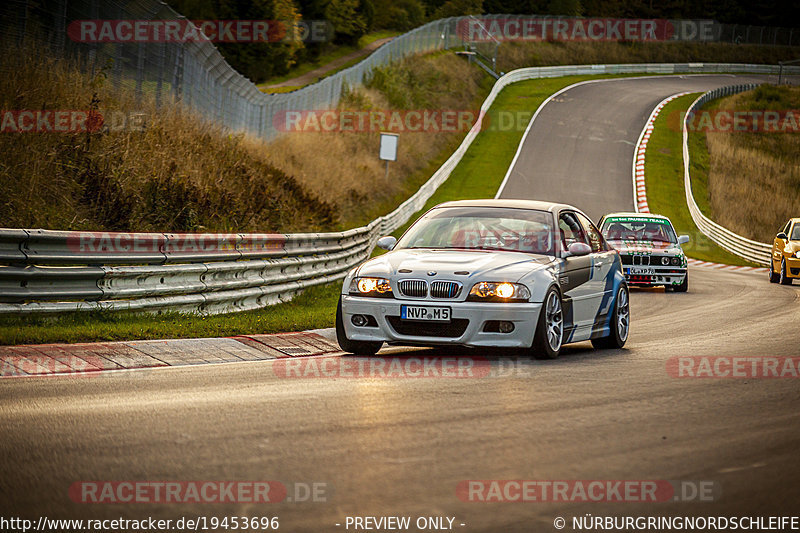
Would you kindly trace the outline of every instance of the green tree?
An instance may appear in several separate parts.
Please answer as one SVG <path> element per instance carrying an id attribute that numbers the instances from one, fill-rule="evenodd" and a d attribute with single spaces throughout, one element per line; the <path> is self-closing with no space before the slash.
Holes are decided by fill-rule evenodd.
<path id="1" fill-rule="evenodd" d="M 482 14 L 483 12 L 483 4 L 482 0 L 448 0 L 435 11 L 433 18 L 437 19 L 441 18 L 458 16 Z"/>
<path id="2" fill-rule="evenodd" d="M 425 9 L 422 3 L 418 0 L 397 0 L 388 5 L 384 4 L 375 14 L 375 20 L 374 27 L 377 29 L 393 29 L 401 31 L 408 31 L 425 23 Z"/>
<path id="3" fill-rule="evenodd" d="M 550 0 L 548 7 L 548 14 L 564 16 L 581 16 L 583 12 L 582 6 L 580 0 Z"/>
<path id="4" fill-rule="evenodd" d="M 363 13 L 359 11 L 360 4 L 360 0 L 330 0 L 325 9 L 325 15 L 327 19 L 333 26 L 336 40 L 343 43 L 356 44 L 361 36 L 365 34 L 368 26 L 366 18 Z"/>

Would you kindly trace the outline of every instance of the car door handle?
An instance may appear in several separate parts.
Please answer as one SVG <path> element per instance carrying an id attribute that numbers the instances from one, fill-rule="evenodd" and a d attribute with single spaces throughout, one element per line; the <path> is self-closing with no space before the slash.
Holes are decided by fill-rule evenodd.
<path id="1" fill-rule="evenodd" d="M 597 268 L 601 267 L 604 263 L 602 262 L 596 262 L 594 265 L 595 268 Z"/>

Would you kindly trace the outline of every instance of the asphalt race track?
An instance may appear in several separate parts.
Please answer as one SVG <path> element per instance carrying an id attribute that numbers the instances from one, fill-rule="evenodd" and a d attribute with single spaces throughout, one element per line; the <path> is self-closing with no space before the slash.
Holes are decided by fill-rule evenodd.
<path id="1" fill-rule="evenodd" d="M 530 198 L 571 204 L 581 208 L 594 220 L 612 211 L 630 211 L 634 209 L 631 187 L 631 164 L 635 144 L 648 117 L 657 104 L 666 97 L 682 92 L 705 92 L 721 86 L 765 81 L 766 76 L 689 75 L 679 76 L 608 80 L 581 84 L 558 95 L 541 110 L 525 139 L 522 150 L 499 198 Z"/>
<path id="2" fill-rule="evenodd" d="M 798 356 L 800 287 L 769 285 L 765 274 L 730 272 L 697 267 L 691 269 L 689 294 L 632 291 L 632 334 L 624 351 L 594 351 L 588 342 L 569 346 L 557 361 L 538 362 L 518 354 L 445 350 L 384 349 L 383 355 L 406 357 L 433 356 L 488 359 L 492 372 L 476 378 L 284 378 L 285 362 L 268 361 L 117 372 L 85 377 L 21 378 L 0 381 L 0 491 L 3 516 L 65 518 L 279 516 L 281 531 L 345 531 L 346 516 L 453 516 L 456 531 L 555 531 L 554 518 L 565 517 L 570 532 L 572 516 L 673 515 L 712 516 L 792 515 L 800 497 L 800 390 L 797 379 L 706 379 L 673 377 L 667 362 L 674 356 Z M 567 91 L 540 112 L 502 196 L 569 201 L 595 217 L 607 211 L 632 208 L 631 163 L 634 144 L 652 108 L 667 95 L 686 90 L 697 91 L 748 80 L 726 76 L 692 76 L 592 83 Z M 68 487 L 81 480 L 277 480 L 290 487 L 292 483 L 325 483 L 326 495 L 315 501 L 262 504 L 77 504 L 70 500 Z M 558 502 L 492 503 L 462 501 L 456 491 L 463 480 L 664 480 L 712 483 L 714 501 L 639 503 Z"/>

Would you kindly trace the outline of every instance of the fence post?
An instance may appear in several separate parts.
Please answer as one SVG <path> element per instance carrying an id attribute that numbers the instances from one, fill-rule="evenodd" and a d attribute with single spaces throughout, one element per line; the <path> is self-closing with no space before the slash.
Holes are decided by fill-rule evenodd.
<path id="1" fill-rule="evenodd" d="M 181 101 L 182 95 L 183 64 L 183 51 L 184 53 L 183 43 L 180 42 L 173 45 L 176 48 L 174 56 L 174 62 L 172 80 L 172 86 L 173 98 L 176 103 Z"/>
<path id="2" fill-rule="evenodd" d="M 67 0 L 59 0 L 55 23 L 55 36 L 53 45 L 56 52 L 62 54 L 65 52 L 66 36 L 67 3 Z"/>
<path id="3" fill-rule="evenodd" d="M 163 83 L 166 57 L 166 43 L 162 42 L 157 44 L 157 74 L 155 98 L 156 108 L 160 108 L 161 104 Z"/>
<path id="4" fill-rule="evenodd" d="M 140 103 L 142 98 L 142 88 L 144 76 L 144 69 L 145 57 L 146 43 L 140 42 L 137 46 L 137 62 L 136 75 L 135 96 L 137 103 Z"/>

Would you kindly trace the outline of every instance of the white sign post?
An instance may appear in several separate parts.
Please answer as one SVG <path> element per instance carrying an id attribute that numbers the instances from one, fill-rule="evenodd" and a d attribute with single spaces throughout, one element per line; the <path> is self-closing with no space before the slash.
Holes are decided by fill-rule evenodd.
<path id="1" fill-rule="evenodd" d="M 388 165 L 389 161 L 397 161 L 397 155 L 398 135 L 391 133 L 382 133 L 380 135 L 380 146 L 379 155 L 380 159 L 386 161 L 386 171 L 385 178 L 388 179 Z"/>

